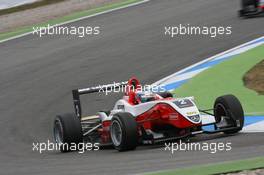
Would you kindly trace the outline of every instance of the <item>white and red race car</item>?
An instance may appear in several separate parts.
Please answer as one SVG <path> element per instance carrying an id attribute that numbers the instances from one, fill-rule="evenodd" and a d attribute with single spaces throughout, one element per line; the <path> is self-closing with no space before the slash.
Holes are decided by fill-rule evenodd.
<path id="1" fill-rule="evenodd" d="M 242 17 L 250 17 L 255 16 L 261 14 L 263 14 L 264 12 L 264 0 L 241 0 L 241 4 L 242 8 L 243 9 L 239 10 L 239 16 Z"/>
<path id="2" fill-rule="evenodd" d="M 238 133 L 243 128 L 244 122 L 244 113 L 241 105 L 238 99 L 232 95 L 221 96 L 216 99 L 212 109 L 208 110 L 200 110 L 196 105 L 193 97 L 178 98 L 174 98 L 170 92 L 153 93 L 153 92 L 139 90 L 141 85 L 136 78 L 131 78 L 128 82 L 124 82 L 113 85 L 105 85 L 105 86 L 73 90 L 73 96 L 75 113 L 59 115 L 55 118 L 54 125 L 54 137 L 57 144 L 61 145 L 70 144 L 77 144 L 85 142 L 94 143 L 100 143 L 100 145 L 113 145 L 119 151 L 134 150 L 139 144 L 151 144 L 185 138 L 203 133 L 209 133 L 207 134 L 222 132 L 228 134 Z M 80 99 L 80 95 L 94 93 L 109 89 L 124 87 L 125 85 L 126 91 L 122 99 L 118 100 L 111 111 L 101 111 L 93 116 L 83 116 Z M 214 125 L 215 130 L 211 131 L 206 131 L 201 128 L 208 125 Z M 59 146 L 62 152 L 70 151 L 69 147 Z M 208 111 L 213 111 L 213 114 Z"/>

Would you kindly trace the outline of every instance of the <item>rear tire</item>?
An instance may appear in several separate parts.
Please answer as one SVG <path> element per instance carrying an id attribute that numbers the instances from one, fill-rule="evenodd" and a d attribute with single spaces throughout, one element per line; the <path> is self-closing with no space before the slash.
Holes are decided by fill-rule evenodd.
<path id="1" fill-rule="evenodd" d="M 233 95 L 223 95 L 225 96 L 218 97 L 215 102 L 214 107 L 214 116 L 215 114 L 216 123 L 220 123 L 223 118 L 224 115 L 227 121 L 231 126 L 229 127 L 236 127 L 235 129 L 228 131 L 227 131 L 223 133 L 229 134 L 233 134 L 238 132 L 243 129 L 244 123 L 244 112 L 241 104 L 239 100 Z"/>
<path id="2" fill-rule="evenodd" d="M 79 118 L 74 114 L 70 114 L 65 114 L 56 116 L 54 123 L 54 138 L 56 143 L 60 145 L 60 151 L 63 152 L 75 151 L 77 150 L 72 150 L 70 149 L 71 145 L 76 144 L 74 145 L 78 146 L 78 144 L 83 142 L 83 137 L 81 123 Z"/>
<path id="3" fill-rule="evenodd" d="M 138 136 L 137 123 L 134 118 L 130 113 L 122 112 L 120 113 L 118 113 L 113 116 L 110 128 L 110 133 L 113 145 L 118 151 L 123 151 L 132 150 L 136 148 L 138 144 Z"/>

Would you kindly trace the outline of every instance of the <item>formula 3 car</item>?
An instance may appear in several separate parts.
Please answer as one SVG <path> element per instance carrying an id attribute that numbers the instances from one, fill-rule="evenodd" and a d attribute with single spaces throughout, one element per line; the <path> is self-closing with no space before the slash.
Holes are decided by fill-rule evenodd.
<path id="1" fill-rule="evenodd" d="M 241 4 L 242 8 L 243 9 L 239 10 L 239 16 L 242 17 L 250 17 L 258 15 L 262 13 L 264 13 L 264 0 L 241 0 Z"/>
<path id="2" fill-rule="evenodd" d="M 75 113 L 64 114 L 56 116 L 54 123 L 54 136 L 56 143 L 60 145 L 61 152 L 71 151 L 68 146 L 65 149 L 65 144 L 71 145 L 72 143 L 77 144 L 86 142 L 93 143 L 100 143 L 100 145 L 112 145 L 119 151 L 134 150 L 138 145 L 145 144 L 154 144 L 160 142 L 165 142 L 177 139 L 181 139 L 204 133 L 211 134 L 221 132 L 227 134 L 233 134 L 238 132 L 243 128 L 244 122 L 244 113 L 241 105 L 238 99 L 232 95 L 226 95 L 216 98 L 213 109 L 205 110 L 199 109 L 196 105 L 193 97 L 187 97 L 181 98 L 175 97 L 169 92 L 159 92 L 155 93 L 151 91 L 142 91 L 141 85 L 136 78 L 131 78 L 129 81 L 125 82 L 95 87 L 83 89 L 76 89 L 72 91 L 74 104 Z M 110 89 L 116 89 L 124 86 L 126 90 L 123 97 L 116 102 L 112 110 L 108 111 L 101 111 L 92 116 L 83 116 L 80 98 L 81 95 L 101 92 Z M 213 125 L 215 130 L 211 131 L 203 130 L 203 126 Z"/>

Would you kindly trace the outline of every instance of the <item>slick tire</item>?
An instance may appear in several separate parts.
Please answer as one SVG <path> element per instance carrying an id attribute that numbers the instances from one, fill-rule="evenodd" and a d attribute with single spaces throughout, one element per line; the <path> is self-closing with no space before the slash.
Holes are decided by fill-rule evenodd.
<path id="1" fill-rule="evenodd" d="M 224 132 L 224 133 L 229 134 L 233 134 L 238 132 L 243 129 L 244 123 L 244 112 L 241 104 L 239 100 L 233 95 L 223 95 L 225 96 L 221 96 L 216 99 L 214 105 L 214 113 L 216 120 L 216 122 L 220 122 L 222 117 L 225 116 L 231 124 L 232 126 L 230 127 L 236 127 L 235 129 Z"/>
<path id="2" fill-rule="evenodd" d="M 59 147 L 61 152 L 62 152 L 77 151 L 75 150 L 71 150 L 71 145 L 75 144 L 76 145 L 83 142 L 83 137 L 81 123 L 79 118 L 74 114 L 69 113 L 69 114 L 57 115 L 54 121 L 54 127 L 53 131 L 55 142 L 60 145 Z"/>
<path id="3" fill-rule="evenodd" d="M 139 135 L 138 137 L 137 123 L 134 118 L 130 113 L 123 112 L 119 113 L 118 113 L 113 116 L 110 127 L 110 133 L 113 145 L 117 151 L 123 151 L 134 150 L 138 145 L 138 141 Z"/>

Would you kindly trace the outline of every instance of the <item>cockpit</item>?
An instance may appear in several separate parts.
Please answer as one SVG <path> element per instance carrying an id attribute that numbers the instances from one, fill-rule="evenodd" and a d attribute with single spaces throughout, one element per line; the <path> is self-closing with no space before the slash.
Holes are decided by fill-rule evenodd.
<path id="1" fill-rule="evenodd" d="M 153 101 L 157 99 L 157 98 L 156 94 L 149 92 L 137 92 L 136 94 L 136 98 L 139 102 L 143 103 Z"/>

